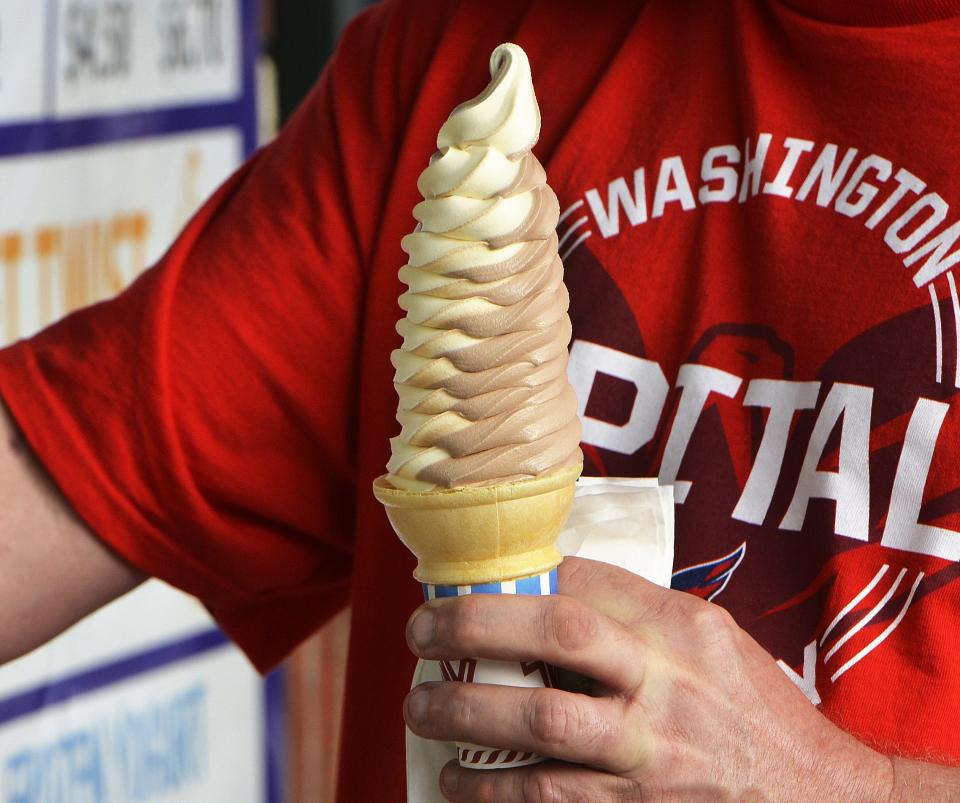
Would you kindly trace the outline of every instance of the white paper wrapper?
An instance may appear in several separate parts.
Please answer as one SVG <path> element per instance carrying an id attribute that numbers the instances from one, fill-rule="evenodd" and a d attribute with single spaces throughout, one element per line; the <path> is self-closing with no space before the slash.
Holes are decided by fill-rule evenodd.
<path id="1" fill-rule="evenodd" d="M 572 512 L 558 542 L 559 549 L 566 556 L 576 556 L 598 560 L 622 567 L 664 587 L 669 586 L 673 561 L 674 512 L 672 486 L 658 486 L 656 479 L 612 478 L 584 478 L 579 479 Z M 448 761 L 459 758 L 456 744 L 421 739 L 408 730 L 406 747 L 408 800 L 412 803 L 446 803 L 437 786 L 441 769 Z M 439 662 L 420 660 L 411 685 L 443 680 Z"/>

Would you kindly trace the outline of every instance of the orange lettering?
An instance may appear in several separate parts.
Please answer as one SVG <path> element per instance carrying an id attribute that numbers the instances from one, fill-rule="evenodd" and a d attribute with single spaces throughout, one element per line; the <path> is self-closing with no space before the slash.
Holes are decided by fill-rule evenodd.
<path id="1" fill-rule="evenodd" d="M 3 264 L 3 279 L 2 283 L 4 302 L 4 342 L 12 342 L 19 334 L 19 298 L 18 267 L 23 255 L 23 238 L 20 232 L 11 232 L 0 237 L 0 258 Z"/>
<path id="2" fill-rule="evenodd" d="M 55 312 L 53 304 L 53 260 L 60 254 L 62 247 L 63 233 L 62 228 L 52 226 L 39 229 L 35 236 L 35 246 L 38 259 L 38 281 L 39 291 L 38 308 L 39 322 L 41 326 L 51 323 L 55 317 Z"/>
<path id="3" fill-rule="evenodd" d="M 105 280 L 107 284 L 105 295 L 111 295 L 120 291 L 136 277 L 146 266 L 145 252 L 147 235 L 149 230 L 149 219 L 143 211 L 114 216 L 111 227 L 111 240 Z M 120 259 L 125 251 L 128 259 Z"/>
<path id="4" fill-rule="evenodd" d="M 95 279 L 98 265 L 102 262 L 102 227 L 97 221 L 70 227 L 65 230 L 63 255 L 63 310 L 68 311 L 73 310 L 97 300 L 95 296 Z"/>

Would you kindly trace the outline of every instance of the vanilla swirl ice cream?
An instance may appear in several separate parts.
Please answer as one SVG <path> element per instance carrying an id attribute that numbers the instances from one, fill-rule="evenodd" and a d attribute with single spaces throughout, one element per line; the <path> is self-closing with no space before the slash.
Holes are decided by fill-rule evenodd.
<path id="1" fill-rule="evenodd" d="M 401 241 L 410 261 L 398 273 L 408 289 L 398 300 L 407 315 L 396 324 L 404 344 L 392 354 L 399 404 L 397 416 L 402 432 L 392 440 L 387 482 L 402 490 L 424 490 L 491 484 L 540 476 L 582 462 L 576 396 L 565 375 L 571 328 L 556 231 L 559 210 L 557 198 L 546 182 L 545 170 L 530 150 L 539 137 L 540 117 L 526 54 L 514 44 L 498 46 L 490 58 L 491 82 L 479 96 L 455 108 L 439 132 L 436 151 L 417 183 L 424 200 L 414 208 L 417 229 Z"/>

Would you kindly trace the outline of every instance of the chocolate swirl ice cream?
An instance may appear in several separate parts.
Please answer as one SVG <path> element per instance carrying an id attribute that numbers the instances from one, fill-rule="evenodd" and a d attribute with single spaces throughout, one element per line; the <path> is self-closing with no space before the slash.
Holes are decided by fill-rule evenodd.
<path id="1" fill-rule="evenodd" d="M 387 481 L 398 489 L 421 490 L 490 484 L 540 476 L 582 462 L 576 396 L 566 377 L 567 347 L 572 334 L 556 232 L 559 210 L 557 198 L 546 182 L 544 169 L 531 151 L 539 136 L 540 118 L 526 55 L 516 45 L 504 44 L 491 54 L 491 82 L 480 95 L 456 108 L 438 133 L 438 149 L 417 183 L 424 200 L 413 209 L 418 227 L 401 242 L 410 259 L 398 274 L 408 288 L 398 301 L 406 316 L 396 325 L 404 344 L 392 353 L 401 433 L 392 439 Z"/>

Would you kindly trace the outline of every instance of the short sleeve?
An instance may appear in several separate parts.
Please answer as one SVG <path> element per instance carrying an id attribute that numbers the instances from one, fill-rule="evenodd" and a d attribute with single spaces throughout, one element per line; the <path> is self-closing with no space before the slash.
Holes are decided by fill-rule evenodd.
<path id="1" fill-rule="evenodd" d="M 366 265 L 393 153 L 396 93 L 370 63 L 389 9 L 376 9 L 352 25 L 314 90 L 276 140 L 251 158 L 199 211 L 160 262 L 115 299 L 76 312 L 38 335 L 0 351 L 0 394 L 46 470 L 90 528 L 129 563 L 200 598 L 261 670 L 271 666 L 347 602 L 351 572 L 355 499 L 358 357 Z"/>

